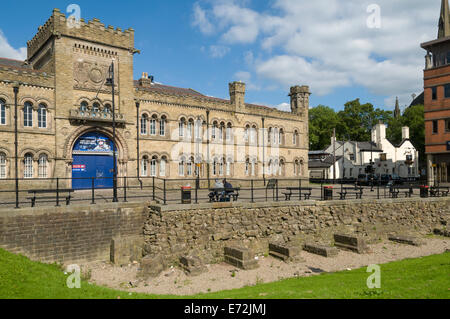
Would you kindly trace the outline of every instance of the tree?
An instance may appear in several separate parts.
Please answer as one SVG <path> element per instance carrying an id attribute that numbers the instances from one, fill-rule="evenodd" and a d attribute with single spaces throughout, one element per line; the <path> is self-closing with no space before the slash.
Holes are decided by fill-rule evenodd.
<path id="1" fill-rule="evenodd" d="M 419 158 L 421 163 L 426 163 L 425 152 L 425 132 L 424 109 L 424 105 L 415 105 L 406 109 L 402 117 L 404 126 L 408 126 L 410 129 L 410 139 L 415 148 L 419 151 Z"/>
<path id="2" fill-rule="evenodd" d="M 375 109 L 371 103 L 361 104 L 359 99 L 358 99 L 345 103 L 344 110 L 339 112 L 338 115 L 337 135 L 339 139 L 349 139 L 356 141 L 371 141 L 371 128 L 380 122 L 387 123 L 392 116 L 392 112 L 383 110 L 377 108 Z"/>
<path id="3" fill-rule="evenodd" d="M 310 150 L 321 150 L 330 144 L 333 130 L 338 124 L 338 119 L 337 115 L 333 109 L 327 106 L 320 105 L 309 110 L 309 120 L 310 142 Z"/>

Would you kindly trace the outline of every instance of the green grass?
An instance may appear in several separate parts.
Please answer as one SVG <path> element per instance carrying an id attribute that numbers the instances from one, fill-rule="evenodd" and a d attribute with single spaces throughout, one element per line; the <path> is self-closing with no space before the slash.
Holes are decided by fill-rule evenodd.
<path id="1" fill-rule="evenodd" d="M 366 272 L 366 268 L 356 270 L 333 273 L 325 273 L 317 276 L 289 279 L 273 283 L 261 284 L 236 290 L 190 296 L 185 298 L 199 298 L 222 299 L 226 298 L 247 299 L 269 299 L 274 298 L 278 299 L 329 298 L 337 299 L 350 298 L 364 299 L 381 298 L 439 298 L 450 299 L 450 253 L 415 259 L 410 259 L 381 265 L 381 289 L 367 289 L 366 280 L 370 274 Z M 67 276 L 58 264 L 51 265 L 33 262 L 24 257 L 12 254 L 0 249 L 0 299 L 28 298 L 33 299 L 40 298 L 67 299 L 128 299 L 161 298 L 166 299 L 183 297 L 139 294 L 120 291 L 92 285 L 83 280 L 80 289 L 69 289 L 66 285 Z"/>

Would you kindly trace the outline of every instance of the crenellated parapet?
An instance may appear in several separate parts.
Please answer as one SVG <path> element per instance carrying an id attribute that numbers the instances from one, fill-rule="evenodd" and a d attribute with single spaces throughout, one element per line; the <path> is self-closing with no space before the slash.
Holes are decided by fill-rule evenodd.
<path id="1" fill-rule="evenodd" d="M 54 86 L 54 75 L 43 72 L 27 69 L 19 70 L 17 69 L 0 66 L 0 77 L 1 81 L 18 82 L 34 86 L 53 88 Z"/>
<path id="2" fill-rule="evenodd" d="M 58 9 L 54 9 L 52 16 L 48 19 L 44 25 L 39 27 L 37 33 L 32 40 L 27 42 L 28 52 L 28 59 L 34 56 L 47 41 L 53 36 L 59 37 L 64 36 L 71 37 L 88 41 L 100 43 L 135 52 L 134 45 L 134 30 L 130 28 L 122 32 L 122 29 L 111 26 L 105 27 L 105 25 L 95 18 L 86 23 L 83 18 L 77 23 L 69 19 Z"/>

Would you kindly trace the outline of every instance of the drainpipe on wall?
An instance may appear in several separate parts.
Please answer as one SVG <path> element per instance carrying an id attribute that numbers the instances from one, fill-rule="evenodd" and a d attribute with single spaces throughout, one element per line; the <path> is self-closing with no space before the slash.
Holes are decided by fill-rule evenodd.
<path id="1" fill-rule="evenodd" d="M 140 178 L 140 129 L 139 125 L 140 119 L 139 113 L 140 115 L 140 102 L 136 102 L 136 119 L 137 141 L 137 177 L 141 187 L 141 191 L 143 187 L 142 181 Z"/>
<path id="2" fill-rule="evenodd" d="M 206 119 L 207 129 L 207 173 L 208 185 L 208 189 L 211 187 L 210 182 L 210 139 L 209 126 L 209 122 L 210 110 L 207 110 L 206 113 L 207 121 Z"/>
<path id="3" fill-rule="evenodd" d="M 16 207 L 14 208 L 18 209 L 19 207 L 19 195 L 18 168 L 18 109 L 17 111 L 18 105 L 18 101 L 19 83 L 15 83 L 13 88 L 14 92 L 15 112 L 14 116 L 15 126 L 15 179 L 15 183 L 16 203 Z"/>

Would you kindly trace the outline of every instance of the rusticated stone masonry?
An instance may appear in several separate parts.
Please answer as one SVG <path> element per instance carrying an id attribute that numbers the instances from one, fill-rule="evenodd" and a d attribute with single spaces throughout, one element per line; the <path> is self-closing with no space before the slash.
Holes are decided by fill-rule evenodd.
<path id="1" fill-rule="evenodd" d="M 257 253 L 268 253 L 269 242 L 282 242 L 300 245 L 306 242 L 320 242 L 326 244 L 333 244 L 333 234 L 340 233 L 357 235 L 365 238 L 368 244 L 381 238 L 386 239 L 389 234 L 431 234 L 435 228 L 446 224 L 450 217 L 450 198 L 408 199 L 385 199 L 377 201 L 370 200 L 315 202 L 311 201 L 246 204 L 231 203 L 219 206 L 204 205 L 152 206 L 144 230 L 144 254 L 152 256 L 162 254 L 168 260 L 176 261 L 180 256 L 192 253 L 208 263 L 223 261 L 224 246 L 235 245 L 252 249 Z"/>

